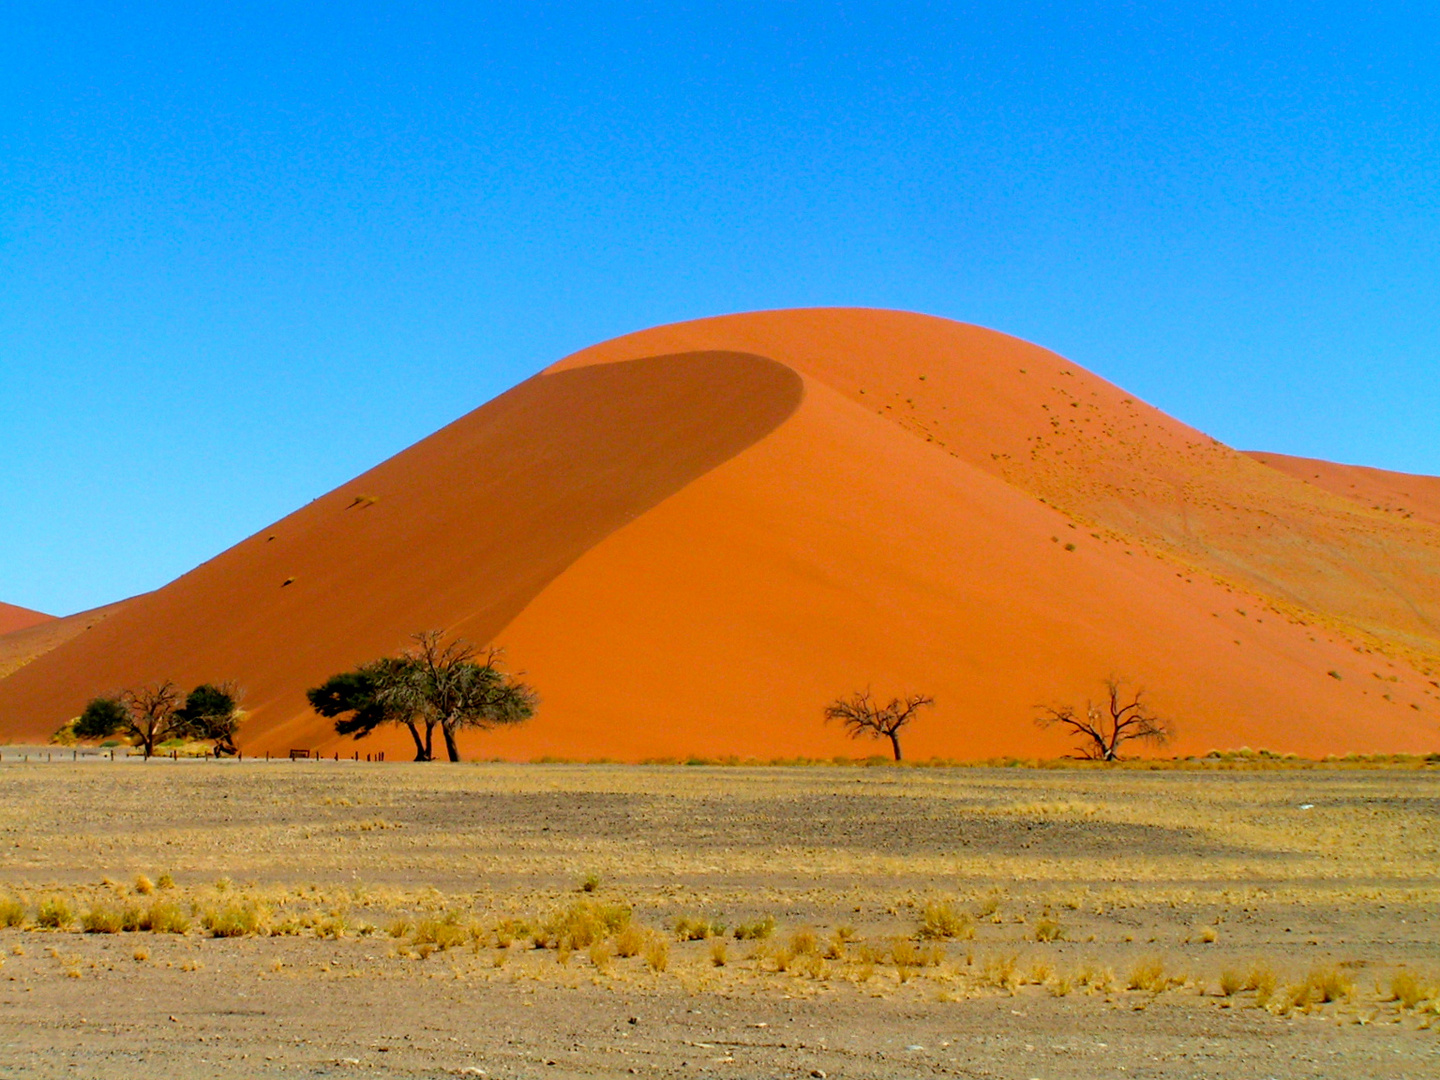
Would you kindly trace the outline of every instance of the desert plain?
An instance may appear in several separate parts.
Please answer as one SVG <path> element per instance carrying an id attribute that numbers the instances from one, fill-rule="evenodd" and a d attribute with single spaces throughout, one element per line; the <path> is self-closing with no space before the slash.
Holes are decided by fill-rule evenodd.
<path id="1" fill-rule="evenodd" d="M 0 957 L 0 1075 L 36 1077 L 342 1076 L 1091 1077 L 1419 1077 L 1440 1075 L 1440 775 L 1421 759 L 1386 769 L 1235 758 L 1183 768 L 609 765 L 106 760 L 6 747 L 0 769 Z"/>

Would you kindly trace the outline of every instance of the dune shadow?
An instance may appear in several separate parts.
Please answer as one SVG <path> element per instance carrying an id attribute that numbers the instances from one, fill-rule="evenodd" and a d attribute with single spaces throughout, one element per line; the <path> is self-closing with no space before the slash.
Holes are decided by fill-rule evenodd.
<path id="1" fill-rule="evenodd" d="M 371 486 L 403 485 L 403 500 L 414 505 L 407 522 L 392 518 L 379 543 L 350 562 L 371 564 L 363 572 L 373 604 L 394 609 L 388 620 L 398 632 L 428 624 L 420 612 L 434 608 L 430 623 L 460 626 L 467 637 L 486 641 L 504 629 L 555 577 L 607 537 L 767 435 L 796 411 L 804 391 L 801 377 L 789 367 L 760 356 L 731 352 L 694 352 L 589 366 L 538 375 L 428 438 L 363 478 Z M 385 565 L 412 552 L 425 554 L 425 562 L 398 579 Z"/>

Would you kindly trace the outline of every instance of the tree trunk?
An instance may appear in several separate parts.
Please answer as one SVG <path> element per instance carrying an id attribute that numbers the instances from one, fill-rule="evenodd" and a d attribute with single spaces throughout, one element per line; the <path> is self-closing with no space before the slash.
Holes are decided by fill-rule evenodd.
<path id="1" fill-rule="evenodd" d="M 433 736 L 435 725 L 434 721 L 430 721 L 426 723 L 425 744 L 425 756 L 423 760 L 430 761 L 434 761 L 433 750 Z"/>
<path id="2" fill-rule="evenodd" d="M 454 735 L 453 726 L 450 724 L 442 724 L 442 729 L 450 762 L 457 763 L 461 760 Z"/>
<path id="3" fill-rule="evenodd" d="M 406 726 L 412 736 L 416 749 L 416 756 L 414 760 L 418 762 L 427 760 L 424 743 L 415 724 L 410 721 L 406 721 Z"/>
<path id="4" fill-rule="evenodd" d="M 894 760 L 898 762 L 902 760 L 901 748 L 898 733 L 887 733 L 892 743 L 894 756 Z"/>

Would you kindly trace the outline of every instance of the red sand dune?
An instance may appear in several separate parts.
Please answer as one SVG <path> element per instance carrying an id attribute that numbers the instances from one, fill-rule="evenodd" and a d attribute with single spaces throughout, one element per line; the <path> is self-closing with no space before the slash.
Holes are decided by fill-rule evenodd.
<path id="1" fill-rule="evenodd" d="M 985 329 L 897 311 L 822 309 L 726 316 L 636 333 L 578 353 L 21 668 L 0 683 L 0 733 L 11 739 L 44 737 L 95 693 L 145 680 L 239 680 L 246 692 L 245 752 L 355 749 L 304 706 L 303 689 L 354 663 L 397 650 L 412 630 L 435 627 L 503 646 L 544 696 L 539 716 L 519 730 L 468 736 L 468 753 L 511 757 L 814 756 L 883 751 L 821 724 L 821 706 L 851 689 L 926 690 L 939 700 L 907 738 L 909 756 L 1059 755 L 1070 743 L 1032 724 L 1036 704 L 1083 698 L 1111 671 L 1143 683 L 1180 732 L 1173 753 L 1252 745 L 1302 753 L 1440 750 L 1440 530 L 1424 494 L 1438 482 L 1419 477 L 1402 504 L 1355 497 L 1328 480 L 1228 449 L 1048 351 Z M 403 756 L 407 739 L 394 735 L 358 744 Z"/>
<path id="2" fill-rule="evenodd" d="M 0 603 L 0 636 L 51 620 L 53 616 L 10 604 Z"/>
<path id="3" fill-rule="evenodd" d="M 121 602 L 60 618 L 43 616 L 42 621 L 0 634 L 0 680 L 26 664 L 60 646 L 120 609 L 127 601 Z"/>

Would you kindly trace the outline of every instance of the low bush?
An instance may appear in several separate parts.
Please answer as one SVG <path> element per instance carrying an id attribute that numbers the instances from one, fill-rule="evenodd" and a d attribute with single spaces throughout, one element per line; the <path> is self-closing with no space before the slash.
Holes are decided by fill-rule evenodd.
<path id="1" fill-rule="evenodd" d="M 766 940 L 773 934 L 776 925 L 773 917 L 768 915 L 762 918 L 741 923 L 734 928 L 733 935 L 736 940 Z"/>
<path id="2" fill-rule="evenodd" d="M 66 897 L 52 896 L 43 900 L 37 910 L 35 920 L 38 926 L 49 929 L 65 929 L 75 922 L 74 910 Z"/>
<path id="3" fill-rule="evenodd" d="M 1168 982 L 1165 973 L 1163 961 L 1157 957 L 1150 957 L 1137 962 L 1130 972 L 1127 988 L 1155 993 L 1159 993 L 1167 988 Z"/>
<path id="4" fill-rule="evenodd" d="M 951 904 L 940 902 L 930 902 L 924 907 L 917 933 L 920 938 L 930 940 L 967 940 L 973 938 L 975 933 L 974 921 L 968 914 L 955 911 Z"/>
<path id="5" fill-rule="evenodd" d="M 27 908 L 21 901 L 12 897 L 0 898 L 0 927 L 8 928 L 21 927 L 26 924 L 28 916 Z"/>
<path id="6" fill-rule="evenodd" d="M 153 902 L 142 912 L 138 929 L 158 933 L 185 934 L 190 926 L 190 918 L 179 904 L 171 901 L 158 900 Z"/>
<path id="7" fill-rule="evenodd" d="M 695 941 L 724 936 L 726 929 L 724 924 L 699 917 L 682 916 L 675 921 L 674 928 L 678 941 Z"/>
<path id="8" fill-rule="evenodd" d="M 233 901 L 221 907 L 208 909 L 201 916 L 201 925 L 215 937 L 236 937 L 247 936 L 260 932 L 266 920 L 266 913 L 263 908 L 252 902 L 241 902 Z"/>

